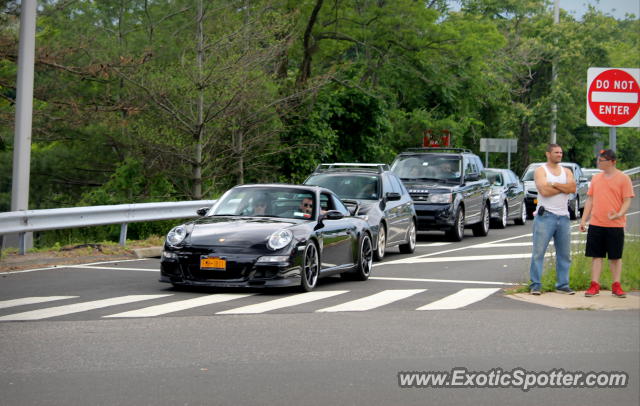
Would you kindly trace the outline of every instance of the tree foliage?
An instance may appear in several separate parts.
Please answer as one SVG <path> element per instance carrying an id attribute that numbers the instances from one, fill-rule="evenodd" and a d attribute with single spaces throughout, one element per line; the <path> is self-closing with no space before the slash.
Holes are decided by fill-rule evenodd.
<path id="1" fill-rule="evenodd" d="M 568 159 L 593 167 L 594 144 L 608 142 L 608 129 L 585 126 L 586 72 L 590 66 L 640 67 L 640 24 L 635 15 L 619 20 L 591 8 L 579 21 L 563 11 L 557 25 L 545 0 L 461 0 L 459 11 L 449 10 L 447 1 L 382 0 L 167 0 L 73 1 L 49 0 L 39 2 L 36 49 L 30 208 L 39 208 L 215 197 L 235 183 L 278 181 L 301 182 L 321 161 L 390 162 L 401 149 L 419 145 L 425 130 L 451 130 L 454 145 L 478 151 L 480 138 L 518 138 L 519 152 L 511 164 L 517 170 L 539 159 L 549 138 L 553 103 L 557 105 L 557 140 L 566 150 Z M 0 208 L 9 211 L 16 84 L 20 1 L 4 0 L 0 6 Z M 618 129 L 618 144 L 623 168 L 640 164 L 638 129 Z M 506 156 L 491 154 L 491 166 L 506 166 Z M 557 66 L 558 80 L 552 81 L 552 64 Z"/>

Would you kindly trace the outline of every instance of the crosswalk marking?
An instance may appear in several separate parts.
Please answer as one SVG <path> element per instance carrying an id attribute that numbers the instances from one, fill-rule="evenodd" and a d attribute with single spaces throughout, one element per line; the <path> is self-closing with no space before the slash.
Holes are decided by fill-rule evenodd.
<path id="1" fill-rule="evenodd" d="M 252 314 L 263 313 L 269 311 L 306 303 L 334 296 L 349 292 L 345 290 L 338 291 L 321 291 L 301 293 L 293 296 L 285 297 L 261 303 L 246 306 L 219 312 L 215 314 Z"/>
<path id="2" fill-rule="evenodd" d="M 24 305 L 41 303 L 66 299 L 77 298 L 77 296 L 50 296 L 46 297 L 30 297 L 8 300 L 4 301 L 0 301 L 0 309 L 18 306 Z"/>
<path id="3" fill-rule="evenodd" d="M 328 307 L 316 311 L 318 312 L 331 312 L 354 311 L 364 311 L 373 309 L 408 297 L 425 291 L 428 289 L 407 289 L 405 290 L 387 290 L 359 299 L 343 303 L 339 305 Z"/>
<path id="4" fill-rule="evenodd" d="M 225 302 L 232 300 L 252 296 L 255 294 L 238 294 L 232 293 L 226 294 L 223 293 L 219 294 L 202 296 L 190 299 L 153 306 L 126 312 L 103 316 L 103 317 L 108 318 L 146 317 L 152 317 L 179 311 L 212 304 Z"/>
<path id="5" fill-rule="evenodd" d="M 136 302 L 170 296 L 170 294 L 162 294 L 160 295 L 132 295 L 79 303 L 36 310 L 13 314 L 0 317 L 0 321 L 16 321 L 37 320 L 76 313 L 117 305 Z"/>
<path id="6" fill-rule="evenodd" d="M 421 307 L 420 307 L 415 310 L 434 310 L 457 309 L 468 305 L 483 299 L 489 296 L 499 290 L 499 288 L 469 288 L 467 289 L 463 289 L 455 293 L 444 298 Z"/>

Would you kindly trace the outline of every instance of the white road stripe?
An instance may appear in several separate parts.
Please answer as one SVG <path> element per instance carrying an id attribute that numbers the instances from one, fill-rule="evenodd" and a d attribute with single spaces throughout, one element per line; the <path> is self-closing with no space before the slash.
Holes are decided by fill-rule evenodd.
<path id="1" fill-rule="evenodd" d="M 246 306 L 219 312 L 215 314 L 253 314 L 262 313 L 273 310 L 302 304 L 342 294 L 349 291 L 343 290 L 341 291 L 321 291 L 301 293 L 293 296 L 285 297 L 261 303 Z"/>
<path id="2" fill-rule="evenodd" d="M 436 242 L 432 243 L 428 243 L 420 244 L 416 244 L 417 247 L 432 247 L 443 246 L 451 244 L 452 243 L 446 242 Z"/>
<path id="3" fill-rule="evenodd" d="M 531 253 L 521 253 L 517 254 L 506 254 L 488 255 L 470 256 L 448 257 L 427 258 L 421 257 L 414 257 L 381 263 L 379 265 L 409 264 L 422 263 L 456 262 L 492 260 L 515 259 L 520 259 L 531 258 Z M 553 252 L 549 252 L 544 255 L 547 256 L 553 256 Z"/>
<path id="4" fill-rule="evenodd" d="M 521 247 L 532 246 L 534 242 L 530 241 L 531 242 L 513 243 L 498 243 L 496 244 L 492 243 L 488 243 L 480 245 L 470 247 L 470 248 L 477 249 L 498 248 L 507 247 Z M 571 243 L 576 244 L 585 243 L 587 240 L 572 240 Z M 554 241 L 550 241 L 548 245 L 554 245 Z"/>
<path id="5" fill-rule="evenodd" d="M 368 279 L 381 280 L 398 281 L 421 282 L 449 283 L 471 284 L 490 285 L 500 285 L 513 286 L 522 285 L 519 283 L 495 282 L 487 281 L 461 280 L 432 279 L 422 278 L 414 278 L 392 277 L 371 277 Z"/>
<path id="6" fill-rule="evenodd" d="M 232 300 L 252 296 L 255 294 L 240 294 L 230 293 L 228 294 L 218 294 L 202 296 L 190 299 L 152 306 L 144 308 L 126 312 L 103 316 L 105 318 L 121 318 L 144 317 L 152 317 L 179 311 Z"/>
<path id="7" fill-rule="evenodd" d="M 354 311 L 363 311 L 370 310 L 397 301 L 425 291 L 428 289 L 408 289 L 406 290 L 387 290 L 359 299 L 343 303 L 339 305 L 328 307 L 316 311 L 318 312 L 331 312 Z"/>
<path id="8" fill-rule="evenodd" d="M 162 297 L 171 296 L 170 294 L 164 294 L 160 295 L 131 295 L 106 299 L 54 307 L 38 310 L 30 311 L 8 315 L 0 317 L 0 321 L 37 320 L 65 315 L 97 309 L 117 305 L 136 302 L 158 298 Z"/>
<path id="9" fill-rule="evenodd" d="M 10 300 L 0 301 L 0 309 L 18 306 L 32 304 L 41 303 L 66 299 L 77 298 L 77 296 L 49 296 L 47 297 L 29 297 Z"/>
<path id="10" fill-rule="evenodd" d="M 473 303 L 484 299 L 499 290 L 499 288 L 469 288 L 467 289 L 463 289 L 451 295 L 439 300 L 418 308 L 415 310 L 435 310 L 456 309 L 461 308 Z"/>
<path id="11" fill-rule="evenodd" d="M 160 272 L 159 268 L 155 269 L 139 268 L 114 267 L 95 266 L 91 265 L 72 265 L 74 266 L 69 266 L 67 267 L 74 268 L 90 269 L 109 270 L 118 270 L 131 271 L 154 272 L 158 273 Z"/>

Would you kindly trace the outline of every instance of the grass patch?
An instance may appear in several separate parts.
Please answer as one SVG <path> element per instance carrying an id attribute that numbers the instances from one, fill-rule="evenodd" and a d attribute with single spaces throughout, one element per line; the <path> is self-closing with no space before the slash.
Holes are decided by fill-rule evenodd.
<path id="1" fill-rule="evenodd" d="M 579 291 L 588 289 L 591 279 L 591 267 L 592 259 L 584 255 L 586 240 L 586 232 L 578 236 L 579 240 L 574 240 L 571 245 L 571 255 L 572 261 L 570 269 L 570 287 L 574 290 Z M 622 260 L 623 262 L 621 280 L 622 289 L 626 291 L 640 290 L 640 239 L 626 237 Z M 556 276 L 555 269 L 555 257 L 550 257 L 545 260 L 545 266 L 541 281 L 542 287 L 542 291 L 555 291 Z M 600 279 L 600 283 L 603 289 L 610 289 L 612 281 L 608 260 L 604 258 Z M 528 283 L 514 289 L 511 293 L 522 293 L 530 291 Z M 548 249 L 553 250 L 551 244 Z"/>

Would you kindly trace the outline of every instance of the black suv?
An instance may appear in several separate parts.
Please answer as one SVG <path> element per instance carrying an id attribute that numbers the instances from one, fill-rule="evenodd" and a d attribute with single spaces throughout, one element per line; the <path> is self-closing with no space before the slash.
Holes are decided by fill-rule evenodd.
<path id="1" fill-rule="evenodd" d="M 349 207 L 354 211 L 354 215 L 364 218 L 369 224 L 373 235 L 374 245 L 374 258 L 379 261 L 384 257 L 386 249 L 397 245 L 402 253 L 411 253 L 415 250 L 416 240 L 416 214 L 411 197 L 398 177 L 390 171 L 387 164 L 332 163 L 334 164 L 320 164 L 304 183 L 308 185 L 317 185 L 331 190 Z"/>
<path id="2" fill-rule="evenodd" d="M 460 241 L 464 236 L 464 227 L 472 227 L 474 236 L 486 236 L 489 230 L 490 214 L 490 185 L 483 172 L 483 166 L 479 157 L 467 149 L 449 148 L 413 148 L 398 155 L 392 165 L 391 170 L 400 177 L 413 199 L 418 219 L 418 230 L 444 230 L 449 240 Z"/>

